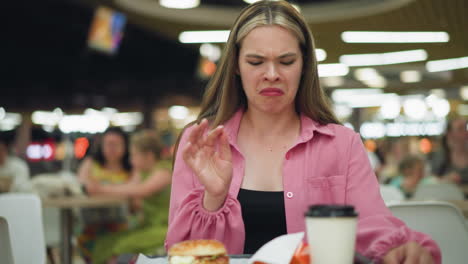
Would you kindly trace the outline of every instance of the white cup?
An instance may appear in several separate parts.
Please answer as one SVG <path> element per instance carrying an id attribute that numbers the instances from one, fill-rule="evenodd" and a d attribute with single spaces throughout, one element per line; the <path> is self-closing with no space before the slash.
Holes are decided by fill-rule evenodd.
<path id="1" fill-rule="evenodd" d="M 355 244 L 356 238 L 357 215 L 353 206 L 347 205 L 312 205 L 305 214 L 307 238 L 309 245 L 311 263 L 316 264 L 352 264 L 354 259 Z"/>

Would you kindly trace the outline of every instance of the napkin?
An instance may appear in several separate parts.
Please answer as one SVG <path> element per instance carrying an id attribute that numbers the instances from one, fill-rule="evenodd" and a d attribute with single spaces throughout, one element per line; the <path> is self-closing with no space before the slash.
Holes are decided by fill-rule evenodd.
<path id="1" fill-rule="evenodd" d="M 271 264 L 281 264 L 290 263 L 296 249 L 301 242 L 304 236 L 304 232 L 299 232 L 301 233 L 296 233 L 284 235 L 277 237 L 265 244 L 249 259 L 247 263 L 250 264 L 254 263 L 255 261 L 259 261 Z"/>

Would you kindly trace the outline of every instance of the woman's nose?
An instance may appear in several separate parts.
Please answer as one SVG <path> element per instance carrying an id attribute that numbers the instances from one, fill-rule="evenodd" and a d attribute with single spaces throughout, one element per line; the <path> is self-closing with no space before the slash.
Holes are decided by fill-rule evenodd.
<path id="1" fill-rule="evenodd" d="M 279 79 L 279 75 L 277 67 L 274 63 L 269 63 L 267 66 L 265 74 L 265 80 L 270 81 L 276 81 Z"/>

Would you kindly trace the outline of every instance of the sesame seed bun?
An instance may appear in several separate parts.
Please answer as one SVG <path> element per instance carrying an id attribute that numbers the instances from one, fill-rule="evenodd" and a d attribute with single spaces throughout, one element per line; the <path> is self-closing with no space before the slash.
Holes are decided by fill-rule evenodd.
<path id="1" fill-rule="evenodd" d="M 173 245 L 169 250 L 168 253 L 169 256 L 195 256 L 193 257 L 202 256 L 211 256 L 226 255 L 227 253 L 225 246 L 221 242 L 214 240 L 188 240 Z"/>

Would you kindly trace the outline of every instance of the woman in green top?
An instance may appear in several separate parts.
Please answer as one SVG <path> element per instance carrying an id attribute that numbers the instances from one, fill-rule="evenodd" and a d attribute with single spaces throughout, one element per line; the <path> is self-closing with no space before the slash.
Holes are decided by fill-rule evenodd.
<path id="1" fill-rule="evenodd" d="M 171 180 L 170 163 L 166 164 L 160 161 L 161 146 L 156 135 L 150 131 L 142 131 L 137 133 L 131 138 L 130 151 L 131 162 L 133 167 L 133 175 L 127 184 L 119 185 L 102 185 L 96 182 L 91 186 L 87 186 L 98 193 L 108 195 L 121 196 L 132 198 L 143 203 L 133 203 L 134 207 L 141 208 L 143 213 L 143 219 L 136 228 L 128 231 L 120 232 L 103 237 L 96 241 L 96 245 L 92 254 L 93 264 L 109 263 L 113 263 L 116 256 L 126 253 L 135 253 L 154 254 L 163 249 L 167 226 L 168 211 L 170 192 L 170 184 Z"/>

